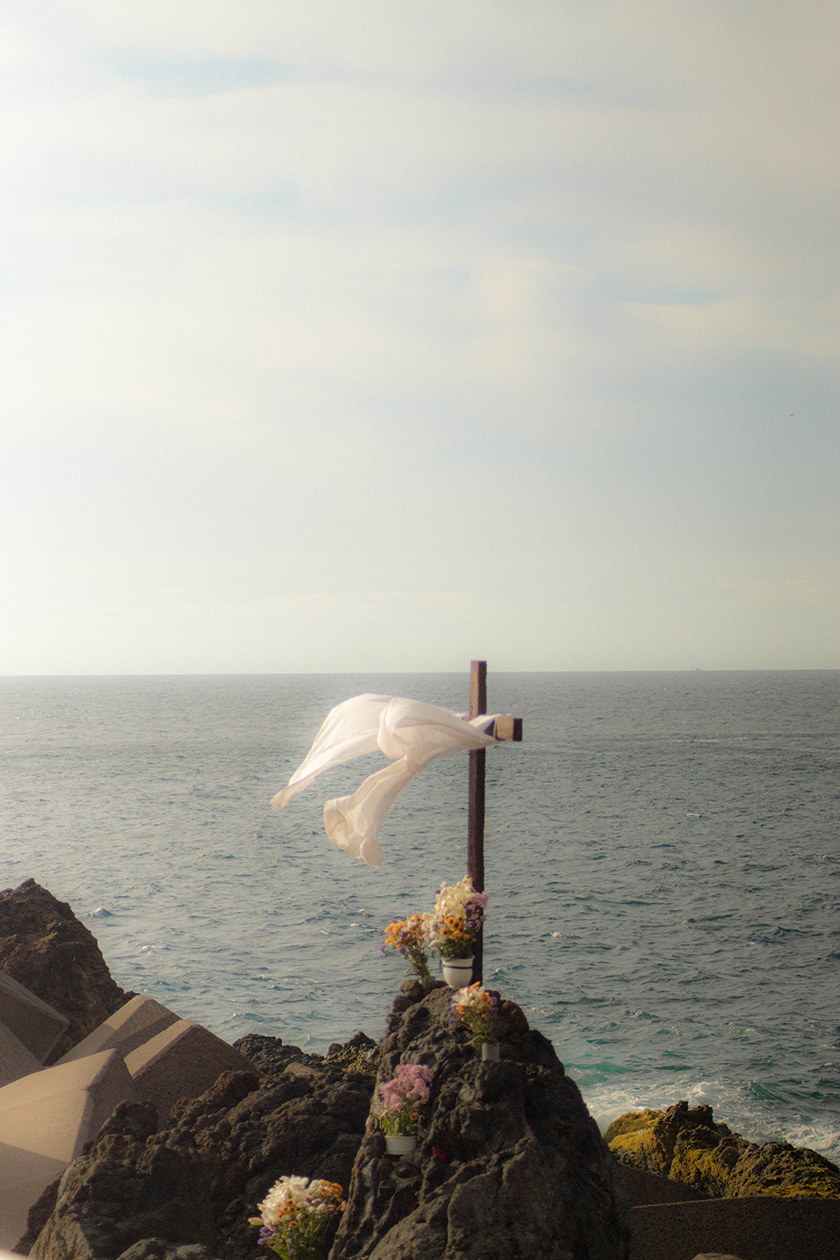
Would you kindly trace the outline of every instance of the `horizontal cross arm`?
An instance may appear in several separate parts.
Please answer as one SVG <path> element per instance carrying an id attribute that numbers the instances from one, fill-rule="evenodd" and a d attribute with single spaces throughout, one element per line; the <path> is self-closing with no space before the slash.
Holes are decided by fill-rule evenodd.
<path id="1" fill-rule="evenodd" d="M 523 734 L 523 719 L 507 715 L 498 717 L 488 733 L 492 734 L 496 740 L 503 741 L 522 742 Z"/>

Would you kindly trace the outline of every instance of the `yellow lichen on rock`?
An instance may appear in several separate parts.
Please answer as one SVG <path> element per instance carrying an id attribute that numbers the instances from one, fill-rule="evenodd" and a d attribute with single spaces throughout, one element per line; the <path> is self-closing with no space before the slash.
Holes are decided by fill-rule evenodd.
<path id="1" fill-rule="evenodd" d="M 619 1161 L 676 1180 L 712 1197 L 759 1197 L 840 1198 L 840 1169 L 815 1151 L 780 1142 L 757 1145 L 732 1132 L 725 1124 L 714 1122 L 711 1107 L 705 1106 L 689 1109 L 685 1101 L 663 1111 L 630 1112 L 614 1121 L 605 1134 L 610 1149 Z"/>
<path id="2" fill-rule="evenodd" d="M 725 1125 L 714 1126 L 711 1107 L 703 1105 L 689 1110 L 687 1102 L 681 1102 L 663 1111 L 648 1110 L 620 1117 L 608 1128 L 605 1137 L 611 1149 L 618 1159 L 662 1176 L 669 1176 L 678 1138 L 682 1132 L 698 1129 L 717 1130 L 716 1140 L 731 1133 Z"/>
<path id="3" fill-rule="evenodd" d="M 633 1132 L 629 1132 L 613 1138 L 609 1144 L 611 1150 L 621 1161 L 635 1164 L 639 1162 L 634 1156 L 639 1156 L 640 1152 L 644 1147 L 650 1131 L 649 1129 L 640 1129 Z M 622 1155 L 626 1155 L 631 1158 L 622 1160 Z"/>
<path id="4" fill-rule="evenodd" d="M 731 1186 L 732 1172 L 739 1160 L 742 1146 L 748 1145 L 737 1135 L 722 1136 L 714 1129 L 699 1126 L 678 1135 L 669 1173 L 670 1177 L 714 1197 L 733 1197 Z"/>
<path id="5" fill-rule="evenodd" d="M 654 1121 L 663 1114 L 660 1110 L 645 1109 L 641 1111 L 628 1112 L 619 1117 L 610 1124 L 604 1136 L 609 1145 L 616 1137 L 642 1132 L 650 1129 Z"/>
<path id="6" fill-rule="evenodd" d="M 662 1113 L 647 1109 L 641 1112 L 626 1113 L 611 1124 L 605 1133 L 605 1139 L 613 1152 L 621 1162 L 631 1163 L 639 1167 L 646 1166 L 645 1151 L 654 1121 Z"/>
<path id="7" fill-rule="evenodd" d="M 728 1196 L 735 1197 L 772 1196 L 777 1197 L 840 1198 L 840 1169 L 817 1152 L 806 1148 L 796 1148 L 787 1143 L 768 1143 L 761 1146 L 745 1143 L 737 1164 L 733 1167 Z"/>

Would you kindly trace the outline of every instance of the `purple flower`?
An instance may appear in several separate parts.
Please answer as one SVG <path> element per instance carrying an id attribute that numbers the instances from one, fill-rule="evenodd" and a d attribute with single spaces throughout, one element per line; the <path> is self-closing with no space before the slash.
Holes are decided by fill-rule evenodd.
<path id="1" fill-rule="evenodd" d="M 416 1119 L 415 1109 L 429 1100 L 432 1075 L 430 1068 L 420 1064 L 409 1063 L 398 1065 L 394 1078 L 377 1086 L 374 1114 L 386 1132 L 413 1132 Z"/>

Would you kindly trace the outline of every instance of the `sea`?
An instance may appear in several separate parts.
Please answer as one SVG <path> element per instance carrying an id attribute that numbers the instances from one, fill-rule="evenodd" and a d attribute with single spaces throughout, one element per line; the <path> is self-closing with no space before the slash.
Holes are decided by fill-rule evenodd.
<path id="1" fill-rule="evenodd" d="M 549 1037 L 600 1126 L 633 1107 L 710 1103 L 716 1118 L 753 1141 L 786 1140 L 840 1158 L 840 671 L 579 673 L 489 673 L 487 709 L 523 718 L 523 742 L 496 745 L 487 753 L 485 983 L 522 1006 L 531 1024 Z M 383 929 L 391 920 L 433 907 L 436 887 L 462 878 L 466 868 L 467 755 L 460 753 L 429 765 L 400 795 L 380 836 L 386 861 L 374 871 L 329 844 L 322 826 L 323 800 L 355 789 L 385 758 L 362 758 L 324 776 L 278 813 L 269 803 L 299 764 L 330 707 L 364 691 L 407 696 L 462 712 L 468 705 L 468 675 L 451 674 L 24 677 L 0 678 L 0 888 L 33 878 L 70 906 L 95 935 L 115 979 L 126 989 L 144 992 L 229 1041 L 254 1031 L 321 1053 L 360 1030 L 377 1039 L 406 970 L 400 958 L 382 953 Z"/>

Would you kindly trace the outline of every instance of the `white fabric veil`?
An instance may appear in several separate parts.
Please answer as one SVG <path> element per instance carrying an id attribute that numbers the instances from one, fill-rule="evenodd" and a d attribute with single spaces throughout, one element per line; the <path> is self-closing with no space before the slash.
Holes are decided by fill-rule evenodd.
<path id="1" fill-rule="evenodd" d="M 324 808 L 325 829 L 331 841 L 371 867 L 378 867 L 384 858 L 377 836 L 398 793 L 419 771 L 436 758 L 464 750 L 484 748 L 498 742 L 488 733 L 497 715 L 482 715 L 471 719 L 412 699 L 367 693 L 344 701 L 329 712 L 302 764 L 292 776 L 286 788 L 275 795 L 271 805 L 279 810 L 323 772 L 355 758 L 381 750 L 393 763 L 367 778 L 354 794 L 327 801 Z"/>

